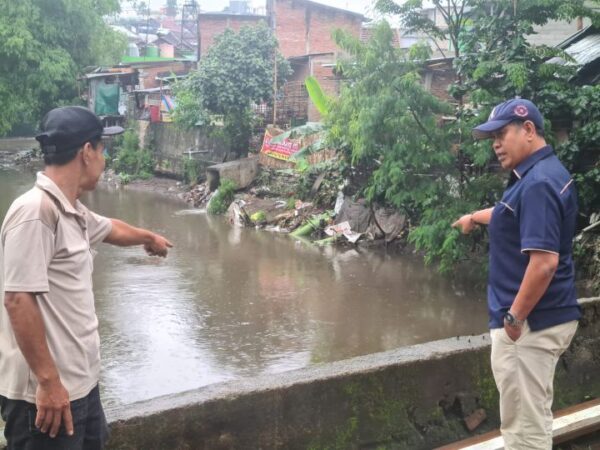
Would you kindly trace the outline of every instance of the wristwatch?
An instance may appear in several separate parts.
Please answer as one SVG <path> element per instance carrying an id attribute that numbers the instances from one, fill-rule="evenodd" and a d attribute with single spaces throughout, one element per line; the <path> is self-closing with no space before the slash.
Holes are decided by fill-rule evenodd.
<path id="1" fill-rule="evenodd" d="M 520 320 L 515 317 L 510 311 L 507 311 L 504 315 L 504 319 L 509 326 L 515 327 L 519 327 L 523 325 L 525 321 L 526 320 Z"/>

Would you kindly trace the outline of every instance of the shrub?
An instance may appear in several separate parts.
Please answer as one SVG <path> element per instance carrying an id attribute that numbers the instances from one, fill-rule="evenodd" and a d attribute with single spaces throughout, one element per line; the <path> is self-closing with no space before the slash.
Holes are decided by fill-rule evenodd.
<path id="1" fill-rule="evenodd" d="M 212 215 L 218 215 L 222 214 L 226 212 L 229 206 L 233 202 L 236 186 L 234 182 L 224 178 L 221 182 L 219 187 L 210 201 L 208 207 L 207 212 Z"/>
<path id="2" fill-rule="evenodd" d="M 153 177 L 154 162 L 149 149 L 139 149 L 139 139 L 134 130 L 127 130 L 123 135 L 121 142 L 117 149 L 115 157 L 112 161 L 112 165 L 115 172 L 129 175 L 131 179 L 147 179 Z"/>
<path id="3" fill-rule="evenodd" d="M 183 165 L 184 178 L 184 182 L 191 184 L 197 183 L 202 169 L 202 162 L 194 159 L 185 159 Z"/>

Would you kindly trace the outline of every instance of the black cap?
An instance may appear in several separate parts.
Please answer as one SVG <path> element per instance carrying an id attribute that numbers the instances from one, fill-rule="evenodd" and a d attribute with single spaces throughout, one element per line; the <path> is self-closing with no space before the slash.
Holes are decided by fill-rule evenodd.
<path id="1" fill-rule="evenodd" d="M 95 138 L 120 134 L 125 130 L 122 127 L 116 126 L 104 128 L 98 116 L 88 109 L 80 106 L 68 106 L 53 109 L 42 119 L 41 128 L 42 133 L 36 136 L 36 140 L 40 143 L 42 152 L 46 154 L 59 153 L 71 150 L 79 147 Z"/>

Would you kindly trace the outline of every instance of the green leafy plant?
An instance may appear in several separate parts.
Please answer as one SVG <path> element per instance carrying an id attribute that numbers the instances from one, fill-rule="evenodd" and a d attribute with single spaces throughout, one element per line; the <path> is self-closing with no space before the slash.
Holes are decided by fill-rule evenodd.
<path id="1" fill-rule="evenodd" d="M 263 211 L 258 211 L 256 212 L 250 216 L 250 219 L 253 223 L 258 224 L 266 221 L 267 217 L 265 212 Z"/>
<path id="2" fill-rule="evenodd" d="M 34 0 L 1 1 L 0 28 L 0 91 L 4 104 L 0 110 L 0 137 L 18 128 L 35 130 L 42 116 L 52 108 L 65 104 L 80 104 L 78 79 L 86 67 L 102 64 L 117 64 L 128 43 L 125 36 L 113 30 L 104 22 L 103 16 L 119 11 L 119 3 L 115 0 L 58 0 L 54 1 Z"/>
<path id="3" fill-rule="evenodd" d="M 294 197 L 290 197 L 286 200 L 286 204 L 285 206 L 286 210 L 294 210 L 295 208 L 296 200 Z"/>
<path id="4" fill-rule="evenodd" d="M 139 139 L 135 131 L 130 129 L 125 131 L 116 150 L 116 154 L 111 163 L 113 168 L 117 173 L 126 174 L 132 179 L 148 179 L 153 176 L 154 162 L 151 154 L 148 149 L 141 149 L 139 146 Z"/>
<path id="5" fill-rule="evenodd" d="M 406 215 L 410 225 L 409 240 L 424 253 L 426 262 L 437 263 L 442 271 L 451 272 L 463 261 L 474 258 L 479 260 L 487 244 L 485 232 L 465 237 L 449 226 L 462 214 L 494 204 L 502 193 L 504 178 L 494 167 L 494 158 L 489 142 L 477 142 L 470 138 L 472 127 L 487 119 L 492 107 L 508 98 L 517 96 L 528 97 L 537 103 L 547 120 L 547 139 L 554 144 L 556 140 L 550 125 L 556 118 L 576 124 L 569 140 L 556 148 L 578 182 L 584 214 L 588 214 L 597 206 L 600 193 L 600 169 L 596 147 L 600 115 L 596 110 L 594 93 L 573 83 L 575 67 L 548 63 L 552 56 L 565 55 L 558 49 L 531 46 L 526 37 L 533 32 L 533 26 L 580 15 L 594 18 L 598 15 L 579 0 L 518 2 L 466 0 L 451 2 L 433 1 L 445 24 L 441 26 L 422 12 L 423 1 L 395 2 L 391 0 L 377 0 L 378 10 L 399 15 L 405 30 L 423 33 L 440 48 L 443 41 L 450 41 L 457 78 L 449 90 L 456 100 L 453 104 L 436 99 L 422 88 L 422 71 L 432 49 L 417 44 L 406 52 L 392 47 L 392 31 L 386 23 L 376 27 L 370 42 L 364 43 L 342 31 L 334 32 L 334 39 L 350 57 L 338 63 L 338 70 L 346 79 L 339 98 L 334 101 L 326 117 L 327 141 L 351 166 L 349 173 L 353 182 L 369 201 L 394 206 Z"/>
<path id="6" fill-rule="evenodd" d="M 236 188 L 236 184 L 232 181 L 227 179 L 223 179 L 220 184 L 219 187 L 210 201 L 208 207 L 207 212 L 212 215 L 219 215 L 225 213 L 234 199 Z"/>
<path id="7" fill-rule="evenodd" d="M 314 76 L 310 76 L 306 78 L 305 83 L 309 96 L 311 100 L 321 115 L 325 116 L 329 110 L 330 106 L 330 100 L 324 93 L 320 85 L 317 80 Z"/>
<path id="8" fill-rule="evenodd" d="M 191 184 L 197 183 L 200 176 L 203 165 L 203 162 L 198 160 L 192 159 L 185 159 L 183 163 L 184 181 Z"/>

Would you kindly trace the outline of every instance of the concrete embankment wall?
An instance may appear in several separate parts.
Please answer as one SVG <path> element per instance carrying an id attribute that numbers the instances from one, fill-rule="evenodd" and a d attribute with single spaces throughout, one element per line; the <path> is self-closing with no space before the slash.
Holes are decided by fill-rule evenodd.
<path id="1" fill-rule="evenodd" d="M 497 393 L 490 369 L 490 343 L 488 333 L 478 336 L 453 338 L 284 373 L 218 384 L 197 390 L 147 401 L 106 412 L 112 424 L 112 436 L 109 447 L 115 449 L 357 449 L 427 449 L 469 436 L 465 421 L 484 413 L 487 417 L 475 432 L 483 432 L 499 426 Z M 559 362 L 555 380 L 555 410 L 600 396 L 600 298 L 581 300 L 584 316 L 572 345 Z"/>
<path id="2" fill-rule="evenodd" d="M 39 148 L 39 143 L 32 137 L 18 137 L 16 138 L 4 138 L 0 139 L 0 152 L 9 152 L 14 153 L 26 150 L 36 149 Z"/>
<path id="3" fill-rule="evenodd" d="M 146 121 L 137 121 L 137 128 L 141 146 L 151 149 L 159 172 L 178 177 L 182 177 L 186 169 L 186 161 L 194 161 L 198 166 L 198 171 L 203 172 L 205 167 L 222 162 L 226 159 L 229 149 L 222 139 L 206 136 L 197 129 L 191 130 L 184 130 L 172 123 L 150 123 Z"/>

